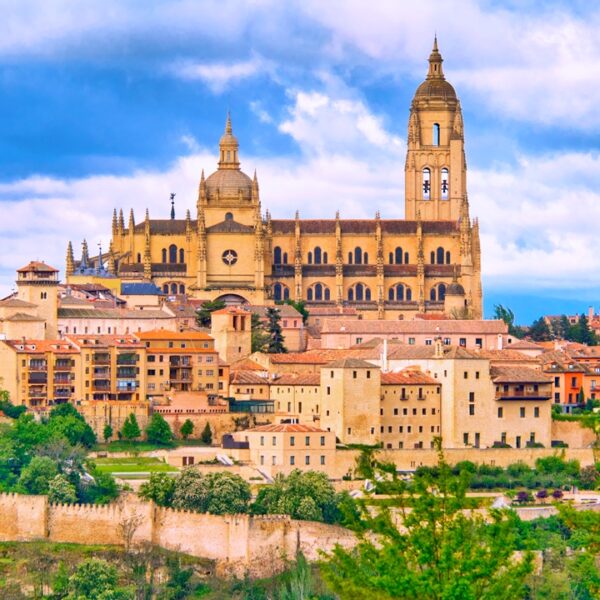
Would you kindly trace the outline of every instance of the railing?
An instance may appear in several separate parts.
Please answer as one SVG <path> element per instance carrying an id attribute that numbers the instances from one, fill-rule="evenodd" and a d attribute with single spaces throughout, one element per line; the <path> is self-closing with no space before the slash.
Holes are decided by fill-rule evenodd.
<path id="1" fill-rule="evenodd" d="M 73 362 L 70 360 L 57 360 L 54 366 L 54 370 L 70 370 L 73 366 Z"/>
<path id="2" fill-rule="evenodd" d="M 92 388 L 95 391 L 110 391 L 111 389 L 111 385 L 109 384 L 101 384 L 93 383 Z"/>
<path id="3" fill-rule="evenodd" d="M 47 369 L 47 362 L 45 361 L 35 361 L 33 360 L 29 362 L 29 370 L 32 371 L 46 371 Z"/>
<path id="4" fill-rule="evenodd" d="M 139 359 L 138 355 L 124 354 L 117 356 L 117 365 L 136 365 Z"/>
<path id="5" fill-rule="evenodd" d="M 71 378 L 70 376 L 56 375 L 55 376 L 53 380 L 54 384 L 69 383 L 70 383 L 72 379 Z"/>
<path id="6" fill-rule="evenodd" d="M 188 357 L 170 357 L 170 365 L 175 367 L 180 366 L 185 366 L 187 367 L 191 365 L 191 359 Z"/>
<path id="7" fill-rule="evenodd" d="M 118 367 L 117 370 L 117 377 L 122 378 L 135 377 L 137 374 L 137 369 L 133 368 L 134 369 L 127 367 Z"/>
<path id="8" fill-rule="evenodd" d="M 106 364 L 110 364 L 110 354 L 94 354 L 92 357 L 92 363 L 95 364 L 100 364 L 104 365 Z"/>

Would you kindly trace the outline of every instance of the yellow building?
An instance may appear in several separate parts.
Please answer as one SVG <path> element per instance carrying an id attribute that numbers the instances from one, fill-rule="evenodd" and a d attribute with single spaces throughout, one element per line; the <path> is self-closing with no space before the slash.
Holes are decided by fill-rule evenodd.
<path id="1" fill-rule="evenodd" d="M 309 219 L 274 219 L 262 213 L 257 176 L 251 178 L 240 170 L 239 148 L 229 117 L 219 147 L 218 170 L 206 178 L 201 174 L 194 220 L 188 210 L 184 219 L 176 219 L 173 207 L 169 219 L 151 219 L 147 210 L 144 221 L 137 223 L 132 210 L 126 227 L 122 209 L 113 213 L 112 239 L 108 253 L 95 263 L 85 252 L 79 264 L 75 262 L 71 243 L 67 255 L 67 279 L 95 278 L 104 269 L 118 281 L 151 281 L 169 295 L 185 294 L 202 299 L 221 299 L 230 304 L 266 305 L 284 299 L 305 300 L 310 307 L 349 305 L 367 318 L 412 318 L 418 313 L 446 312 L 449 316 L 482 318 L 480 249 L 478 223 L 470 219 L 467 195 L 462 111 L 454 89 L 444 76 L 436 42 L 429 58 L 428 78 L 418 87 L 411 105 L 408 128 L 408 149 L 405 167 L 405 219 L 382 219 L 378 212 L 373 219 Z"/>
<path id="2" fill-rule="evenodd" d="M 81 397 L 80 360 L 80 353 L 77 347 L 67 340 L 39 340 L 23 339 L 16 341 L 0 341 L 0 387 L 8 392 L 11 402 L 16 405 L 24 405 L 31 409 L 42 410 L 56 404 L 73 401 Z"/>
<path id="3" fill-rule="evenodd" d="M 220 394 L 219 359 L 214 339 L 204 332 L 174 332 L 158 330 L 136 334 L 145 347 L 147 369 L 145 375 L 146 384 L 145 393 L 147 398 L 160 402 L 164 402 L 169 391 L 189 392 L 196 391 L 206 392 L 210 399 Z"/>

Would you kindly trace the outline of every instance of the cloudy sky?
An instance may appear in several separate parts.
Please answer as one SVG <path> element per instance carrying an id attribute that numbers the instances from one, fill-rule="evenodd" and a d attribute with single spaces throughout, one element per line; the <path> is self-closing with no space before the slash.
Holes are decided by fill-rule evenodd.
<path id="1" fill-rule="evenodd" d="M 600 218 L 600 159 L 597 140 L 600 133 L 600 8 L 584 1 L 487 0 L 438 1 L 400 2 L 393 0 L 244 0 L 116 1 L 0 0 L 0 296 L 11 292 L 15 270 L 31 259 L 42 259 L 62 269 L 67 241 L 72 240 L 77 252 L 84 237 L 92 250 L 109 241 L 112 207 L 133 208 L 140 220 L 147 206 L 153 218 L 167 217 L 169 192 L 177 192 L 177 213 L 194 208 L 200 171 L 216 168 L 216 148 L 228 109 L 241 144 L 242 169 L 250 173 L 257 168 L 263 204 L 275 217 L 290 218 L 298 206 L 303 217 L 332 217 L 338 208 L 343 217 L 403 216 L 403 173 L 408 109 L 415 88 L 425 76 L 433 35 L 437 32 L 446 75 L 456 88 L 464 110 L 471 212 L 481 223 L 486 314 L 499 302 L 514 308 L 520 322 L 527 322 L 541 313 L 578 310 L 600 302 L 600 255 L 595 244 Z"/>

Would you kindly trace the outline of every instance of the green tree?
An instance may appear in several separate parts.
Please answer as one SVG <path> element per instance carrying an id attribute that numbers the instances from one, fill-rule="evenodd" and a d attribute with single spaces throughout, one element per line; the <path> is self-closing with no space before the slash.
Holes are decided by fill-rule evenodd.
<path id="1" fill-rule="evenodd" d="M 325 473 L 313 471 L 303 472 L 296 468 L 287 477 L 281 474 L 277 474 L 272 485 L 262 486 L 252 507 L 252 511 L 256 514 L 287 514 L 296 519 L 332 522 L 338 521 L 340 516 L 336 508 L 342 496 L 336 494 L 333 486 Z"/>
<path id="2" fill-rule="evenodd" d="M 488 516 L 464 512 L 466 484 L 463 478 L 454 476 L 440 451 L 437 478 L 431 473 L 415 476 L 411 488 L 405 487 L 394 499 L 403 525 L 400 529 L 387 506 L 371 514 L 364 502 L 360 502 L 360 518 L 351 522 L 359 537 L 359 544 L 349 551 L 338 546 L 323 566 L 323 576 L 342 600 L 364 598 L 384 600 L 393 598 L 433 600 L 506 600 L 525 597 L 525 581 L 532 569 L 532 557 L 528 552 L 515 561 L 516 538 L 518 518 L 509 511 L 490 511 Z"/>
<path id="3" fill-rule="evenodd" d="M 110 423 L 106 423 L 103 429 L 103 437 L 106 443 L 110 442 L 109 441 L 112 437 L 114 432 L 112 427 Z"/>
<path id="4" fill-rule="evenodd" d="M 53 437 L 61 437 L 69 441 L 70 445 L 80 444 L 90 449 L 96 442 L 96 436 L 94 432 L 91 428 L 80 415 L 76 416 L 72 415 L 56 416 L 50 418 L 47 425 L 49 431 Z"/>
<path id="5" fill-rule="evenodd" d="M 522 327 L 517 326 L 514 324 L 515 318 L 513 311 L 509 308 L 504 307 L 504 306 L 500 304 L 498 305 L 494 305 L 494 318 L 496 319 L 503 320 L 508 326 L 508 333 L 513 336 L 519 338 L 524 338 L 525 332 Z"/>
<path id="6" fill-rule="evenodd" d="M 288 299 L 283 302 L 289 305 L 296 309 L 302 316 L 303 324 L 306 324 L 309 316 L 309 312 L 306 306 L 306 302 L 303 300 L 295 301 L 291 299 Z"/>
<path id="7" fill-rule="evenodd" d="M 16 419 L 22 414 L 26 412 L 26 406 L 22 405 L 16 406 L 11 403 L 8 392 L 4 390 L 0 390 L 0 410 L 8 417 L 12 419 Z"/>
<path id="8" fill-rule="evenodd" d="M 134 413 L 130 413 L 130 414 L 125 420 L 121 432 L 122 436 L 125 440 L 132 441 L 138 439 L 141 435 L 141 431 L 136 417 Z"/>
<path id="9" fill-rule="evenodd" d="M 201 327 L 207 328 L 211 326 L 211 318 L 212 312 L 225 308 L 225 302 L 218 300 L 212 301 L 207 301 L 202 304 L 200 309 L 197 312 L 196 321 L 197 319 L 197 324 Z"/>
<path id="10" fill-rule="evenodd" d="M 212 444 L 212 432 L 209 421 L 207 422 L 201 434 L 200 438 L 202 443 L 208 445 Z"/>
<path id="11" fill-rule="evenodd" d="M 266 328 L 269 338 L 267 348 L 267 353 L 283 353 L 287 352 L 284 343 L 284 339 L 280 322 L 281 320 L 280 310 L 275 307 L 268 307 L 266 313 L 267 323 Z"/>
<path id="12" fill-rule="evenodd" d="M 177 508 L 191 510 L 198 512 L 207 512 L 213 514 L 235 514 L 248 512 L 248 507 L 251 496 L 250 487 L 239 475 L 226 472 L 217 472 L 203 475 L 193 468 L 183 469 L 180 476 L 177 480 L 173 497 L 173 506 Z"/>
<path id="13" fill-rule="evenodd" d="M 544 317 L 540 317 L 532 323 L 529 329 L 528 334 L 532 340 L 537 341 L 550 341 L 552 338 L 552 333 L 548 324 Z"/>
<path id="14" fill-rule="evenodd" d="M 180 433 L 183 438 L 183 439 L 187 440 L 189 436 L 193 434 L 194 428 L 194 424 L 190 419 L 186 419 L 186 420 L 183 424 L 180 429 Z"/>
<path id="15" fill-rule="evenodd" d="M 172 445 L 174 435 L 169 425 L 162 415 L 158 413 L 154 413 L 145 431 L 149 442 L 165 446 Z"/>
<path id="16" fill-rule="evenodd" d="M 76 571 L 69 579 L 69 594 L 66 600 L 125 600 L 133 598 L 133 594 L 128 591 L 118 587 L 118 576 L 117 569 L 104 560 L 91 558 L 85 560 L 78 564 Z"/>
<path id="17" fill-rule="evenodd" d="M 52 580 L 52 589 L 54 597 L 59 598 L 63 598 L 67 595 L 68 591 L 69 581 L 69 573 L 64 561 L 60 560 L 57 570 Z"/>
<path id="18" fill-rule="evenodd" d="M 25 493 L 32 494 L 48 494 L 50 481 L 59 473 L 55 462 L 48 457 L 44 456 L 39 457 L 35 456 L 31 461 L 28 466 L 23 469 L 19 478 L 18 485 L 21 490 Z"/>
<path id="19" fill-rule="evenodd" d="M 598 344 L 598 338 L 590 326 L 588 318 L 585 314 L 581 314 L 577 323 L 572 326 L 570 332 L 570 338 L 572 341 L 592 346 Z"/>
<path id="20" fill-rule="evenodd" d="M 260 317 L 257 313 L 252 313 L 251 320 L 251 352 L 264 352 L 269 342 L 269 336 L 266 332 L 262 321 Z"/>
<path id="21" fill-rule="evenodd" d="M 63 474 L 58 474 L 49 482 L 48 489 L 48 499 L 50 502 L 64 504 L 73 504 L 77 502 L 77 492 L 75 487 Z"/>
<path id="22" fill-rule="evenodd" d="M 168 474 L 160 473 L 152 473 L 149 480 L 140 486 L 139 495 L 145 499 L 154 501 L 157 505 L 170 507 L 172 505 L 174 492 L 176 487 L 176 479 Z"/>

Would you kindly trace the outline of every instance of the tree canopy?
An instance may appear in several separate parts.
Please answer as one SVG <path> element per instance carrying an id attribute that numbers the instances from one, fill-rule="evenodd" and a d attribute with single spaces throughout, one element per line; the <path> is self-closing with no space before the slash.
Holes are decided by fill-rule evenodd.
<path id="1" fill-rule="evenodd" d="M 169 446 L 173 444 L 174 435 L 169 425 L 162 415 L 158 413 L 154 413 L 146 429 L 147 441 L 160 445 Z"/>
<path id="2" fill-rule="evenodd" d="M 221 300 L 215 300 L 211 301 L 207 301 L 202 304 L 200 309 L 197 312 L 196 321 L 197 319 L 197 324 L 201 327 L 209 328 L 211 325 L 211 318 L 212 312 L 225 308 L 225 302 Z"/>

